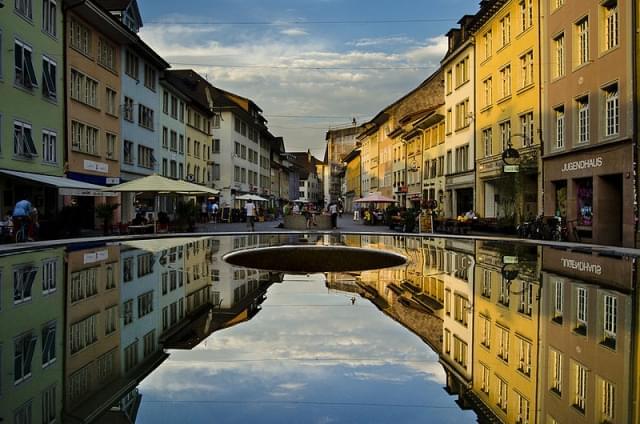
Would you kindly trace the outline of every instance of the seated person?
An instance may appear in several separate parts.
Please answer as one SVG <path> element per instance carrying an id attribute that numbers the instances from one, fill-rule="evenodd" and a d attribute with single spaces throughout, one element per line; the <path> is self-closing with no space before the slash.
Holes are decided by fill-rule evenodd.
<path id="1" fill-rule="evenodd" d="M 147 224 L 148 221 L 147 220 L 142 213 L 137 213 L 136 216 L 132 222 L 132 225 L 143 225 Z"/>

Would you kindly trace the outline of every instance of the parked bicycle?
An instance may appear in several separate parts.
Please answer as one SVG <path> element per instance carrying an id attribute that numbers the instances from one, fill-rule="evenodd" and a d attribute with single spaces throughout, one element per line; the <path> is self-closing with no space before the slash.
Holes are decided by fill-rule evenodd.
<path id="1" fill-rule="evenodd" d="M 532 220 L 524 222 L 517 226 L 517 234 L 522 238 L 541 240 L 549 240 L 560 241 L 567 239 L 563 236 L 564 232 L 561 217 L 555 216 L 546 217 L 542 215 L 539 215 Z"/>

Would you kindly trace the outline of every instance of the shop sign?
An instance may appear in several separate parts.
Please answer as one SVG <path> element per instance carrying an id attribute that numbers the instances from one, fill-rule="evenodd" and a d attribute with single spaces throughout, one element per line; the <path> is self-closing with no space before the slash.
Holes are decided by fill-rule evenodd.
<path id="1" fill-rule="evenodd" d="M 564 163 L 561 172 L 568 172 L 581 170 L 588 169 L 598 168 L 603 166 L 604 162 L 602 157 L 593 158 L 584 160 L 575 161 Z"/>
<path id="2" fill-rule="evenodd" d="M 519 171 L 519 165 L 504 165 L 503 169 L 505 173 L 518 173 Z"/>
<path id="3" fill-rule="evenodd" d="M 104 163 L 97 162 L 89 160 L 84 160 L 84 169 L 90 171 L 105 173 L 108 173 L 108 164 Z"/>
<path id="4" fill-rule="evenodd" d="M 106 177 L 105 182 L 108 185 L 115 185 L 120 184 L 120 178 L 118 177 Z"/>
<path id="5" fill-rule="evenodd" d="M 506 264 L 518 264 L 518 257 L 516 256 L 504 256 L 503 259 L 503 263 Z"/>
<path id="6" fill-rule="evenodd" d="M 88 264 L 103 261 L 108 259 L 108 251 L 106 250 L 102 250 L 104 251 L 101 251 L 89 253 L 84 254 L 84 264 Z"/>

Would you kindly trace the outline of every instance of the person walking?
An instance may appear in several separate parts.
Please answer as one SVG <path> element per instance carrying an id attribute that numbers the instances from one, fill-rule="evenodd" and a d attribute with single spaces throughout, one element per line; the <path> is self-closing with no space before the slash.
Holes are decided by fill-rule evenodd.
<path id="1" fill-rule="evenodd" d="M 214 223 L 217 223 L 218 219 L 219 208 L 218 203 L 214 201 L 211 207 L 212 213 L 212 218 Z"/>
<path id="2" fill-rule="evenodd" d="M 201 223 L 205 223 L 207 222 L 208 214 L 208 209 L 207 202 L 205 201 L 203 201 L 201 205 L 201 214 L 200 219 Z"/>
<path id="3" fill-rule="evenodd" d="M 255 204 L 251 201 L 253 200 L 248 200 L 245 206 L 246 215 L 247 219 L 247 223 L 250 228 L 251 232 L 255 230 L 255 221 L 256 209 Z"/>
<path id="4" fill-rule="evenodd" d="M 337 229 L 338 209 L 338 205 L 334 202 L 329 205 L 329 211 L 331 215 L 331 221 L 332 229 Z"/>

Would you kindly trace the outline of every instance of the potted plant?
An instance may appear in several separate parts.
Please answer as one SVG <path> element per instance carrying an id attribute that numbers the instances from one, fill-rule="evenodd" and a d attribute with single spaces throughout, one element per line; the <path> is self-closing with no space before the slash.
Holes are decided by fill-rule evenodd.
<path id="1" fill-rule="evenodd" d="M 182 231 L 186 230 L 190 232 L 193 232 L 195 228 L 195 223 L 199 214 L 199 207 L 192 202 L 179 202 L 176 207 L 176 224 L 178 229 Z"/>
<path id="2" fill-rule="evenodd" d="M 103 203 L 96 206 L 95 211 L 96 217 L 101 220 L 102 220 L 103 224 L 103 235 L 109 235 L 109 229 L 111 226 L 114 211 L 121 205 L 117 204 L 113 204 Z"/>

